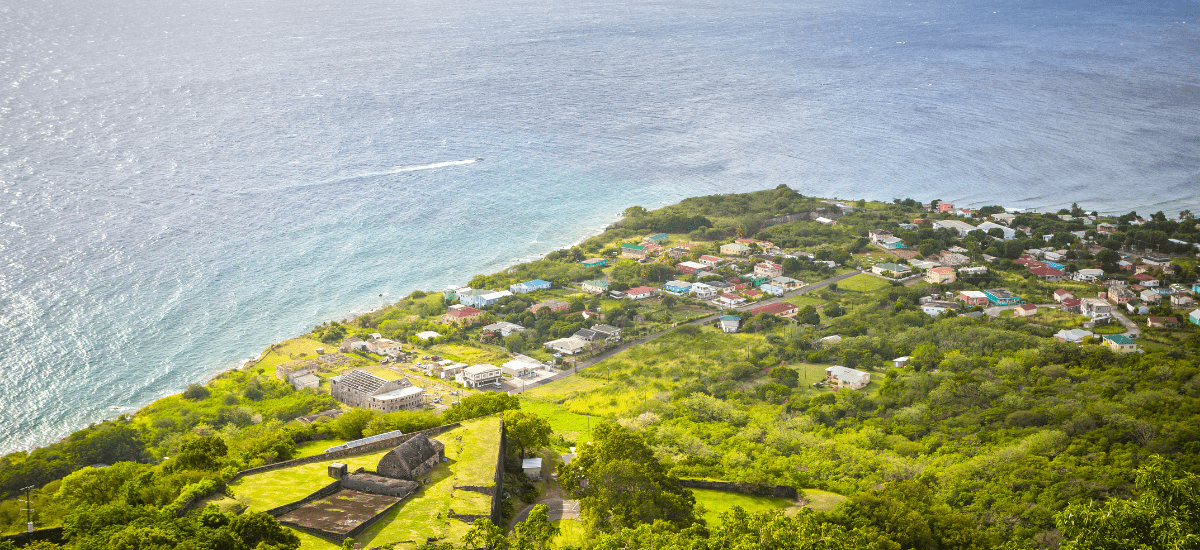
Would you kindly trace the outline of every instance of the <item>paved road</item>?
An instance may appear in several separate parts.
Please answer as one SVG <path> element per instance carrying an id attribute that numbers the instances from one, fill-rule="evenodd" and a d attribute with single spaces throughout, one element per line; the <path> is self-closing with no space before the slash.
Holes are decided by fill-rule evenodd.
<path id="1" fill-rule="evenodd" d="M 1140 330 L 1136 324 L 1125 316 L 1125 315 L 1114 308 L 1112 314 L 1126 329 L 1124 335 L 1130 338 L 1136 338 L 1140 336 Z"/>
<path id="2" fill-rule="evenodd" d="M 579 500 L 570 500 L 554 497 L 540 499 L 534 504 L 527 506 L 515 515 L 508 528 L 511 530 L 516 524 L 525 521 L 532 510 L 535 506 L 543 504 L 549 508 L 548 513 L 548 519 L 551 521 L 556 521 L 564 519 L 579 519 Z"/>
<path id="3" fill-rule="evenodd" d="M 625 342 L 577 365 L 574 369 L 562 372 L 549 379 L 541 380 L 535 383 L 526 383 L 523 389 L 528 390 L 568 376 L 580 369 L 586 369 L 603 360 L 634 346 L 640 345 L 658 338 L 673 329 L 667 329 L 662 331 L 648 335 L 639 339 Z M 860 269 L 849 272 L 807 285 L 774 298 L 733 309 L 739 311 L 744 311 L 782 301 L 790 297 L 805 294 L 863 273 Z M 691 321 L 685 324 L 700 325 L 715 322 L 718 317 L 725 313 L 722 312 Z M 521 393 L 520 391 L 509 391 L 509 395 L 513 395 Z"/>

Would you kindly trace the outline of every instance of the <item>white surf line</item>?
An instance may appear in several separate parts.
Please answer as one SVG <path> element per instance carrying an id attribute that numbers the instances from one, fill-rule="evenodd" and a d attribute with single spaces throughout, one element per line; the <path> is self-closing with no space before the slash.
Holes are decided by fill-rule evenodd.
<path id="1" fill-rule="evenodd" d="M 418 166 L 404 167 L 398 167 L 392 170 L 390 173 L 398 173 L 415 171 L 433 169 L 451 166 L 470 164 L 479 162 L 479 159 L 467 159 L 469 160 L 451 161 Z"/>

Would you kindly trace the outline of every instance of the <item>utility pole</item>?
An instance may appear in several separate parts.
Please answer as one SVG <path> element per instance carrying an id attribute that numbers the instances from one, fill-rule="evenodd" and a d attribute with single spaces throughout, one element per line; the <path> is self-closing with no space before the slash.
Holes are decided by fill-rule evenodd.
<path id="1" fill-rule="evenodd" d="M 27 532 L 32 533 L 33 531 L 33 524 L 31 516 L 33 510 L 32 507 L 30 497 L 30 492 L 35 486 L 29 486 L 22 489 L 26 493 L 25 506 L 25 510 L 27 513 Z"/>

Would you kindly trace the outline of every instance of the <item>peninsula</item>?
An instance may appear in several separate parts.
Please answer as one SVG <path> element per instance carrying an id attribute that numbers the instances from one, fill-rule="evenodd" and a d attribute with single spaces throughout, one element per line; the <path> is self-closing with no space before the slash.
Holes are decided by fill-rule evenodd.
<path id="1" fill-rule="evenodd" d="M 696 197 L 660 209 L 628 208 L 620 222 L 578 245 L 449 288 L 417 290 L 396 303 L 271 346 L 254 362 L 45 447 L 0 457 L 0 548 L 458 549 L 761 548 L 1090 548 L 1159 547 L 1200 535 L 1200 324 L 1199 225 L 1190 213 L 1105 216 L 1076 207 L 1051 213 L 1011 212 L 1002 207 L 962 208 L 943 202 L 839 200 L 808 197 L 782 186 L 753 193 Z"/>

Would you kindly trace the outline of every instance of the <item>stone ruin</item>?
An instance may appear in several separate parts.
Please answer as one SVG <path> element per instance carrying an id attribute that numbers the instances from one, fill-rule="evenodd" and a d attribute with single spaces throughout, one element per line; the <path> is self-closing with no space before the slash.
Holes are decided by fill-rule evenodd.
<path id="1" fill-rule="evenodd" d="M 397 479 L 415 480 L 433 468 L 444 459 L 444 444 L 436 440 L 431 440 L 423 435 L 417 435 L 397 447 L 383 457 L 378 464 L 377 471 L 380 475 Z"/>
<path id="2" fill-rule="evenodd" d="M 402 499 L 416 492 L 420 486 L 418 482 L 391 478 L 365 472 L 356 472 L 341 478 L 341 489 L 394 497 Z"/>

